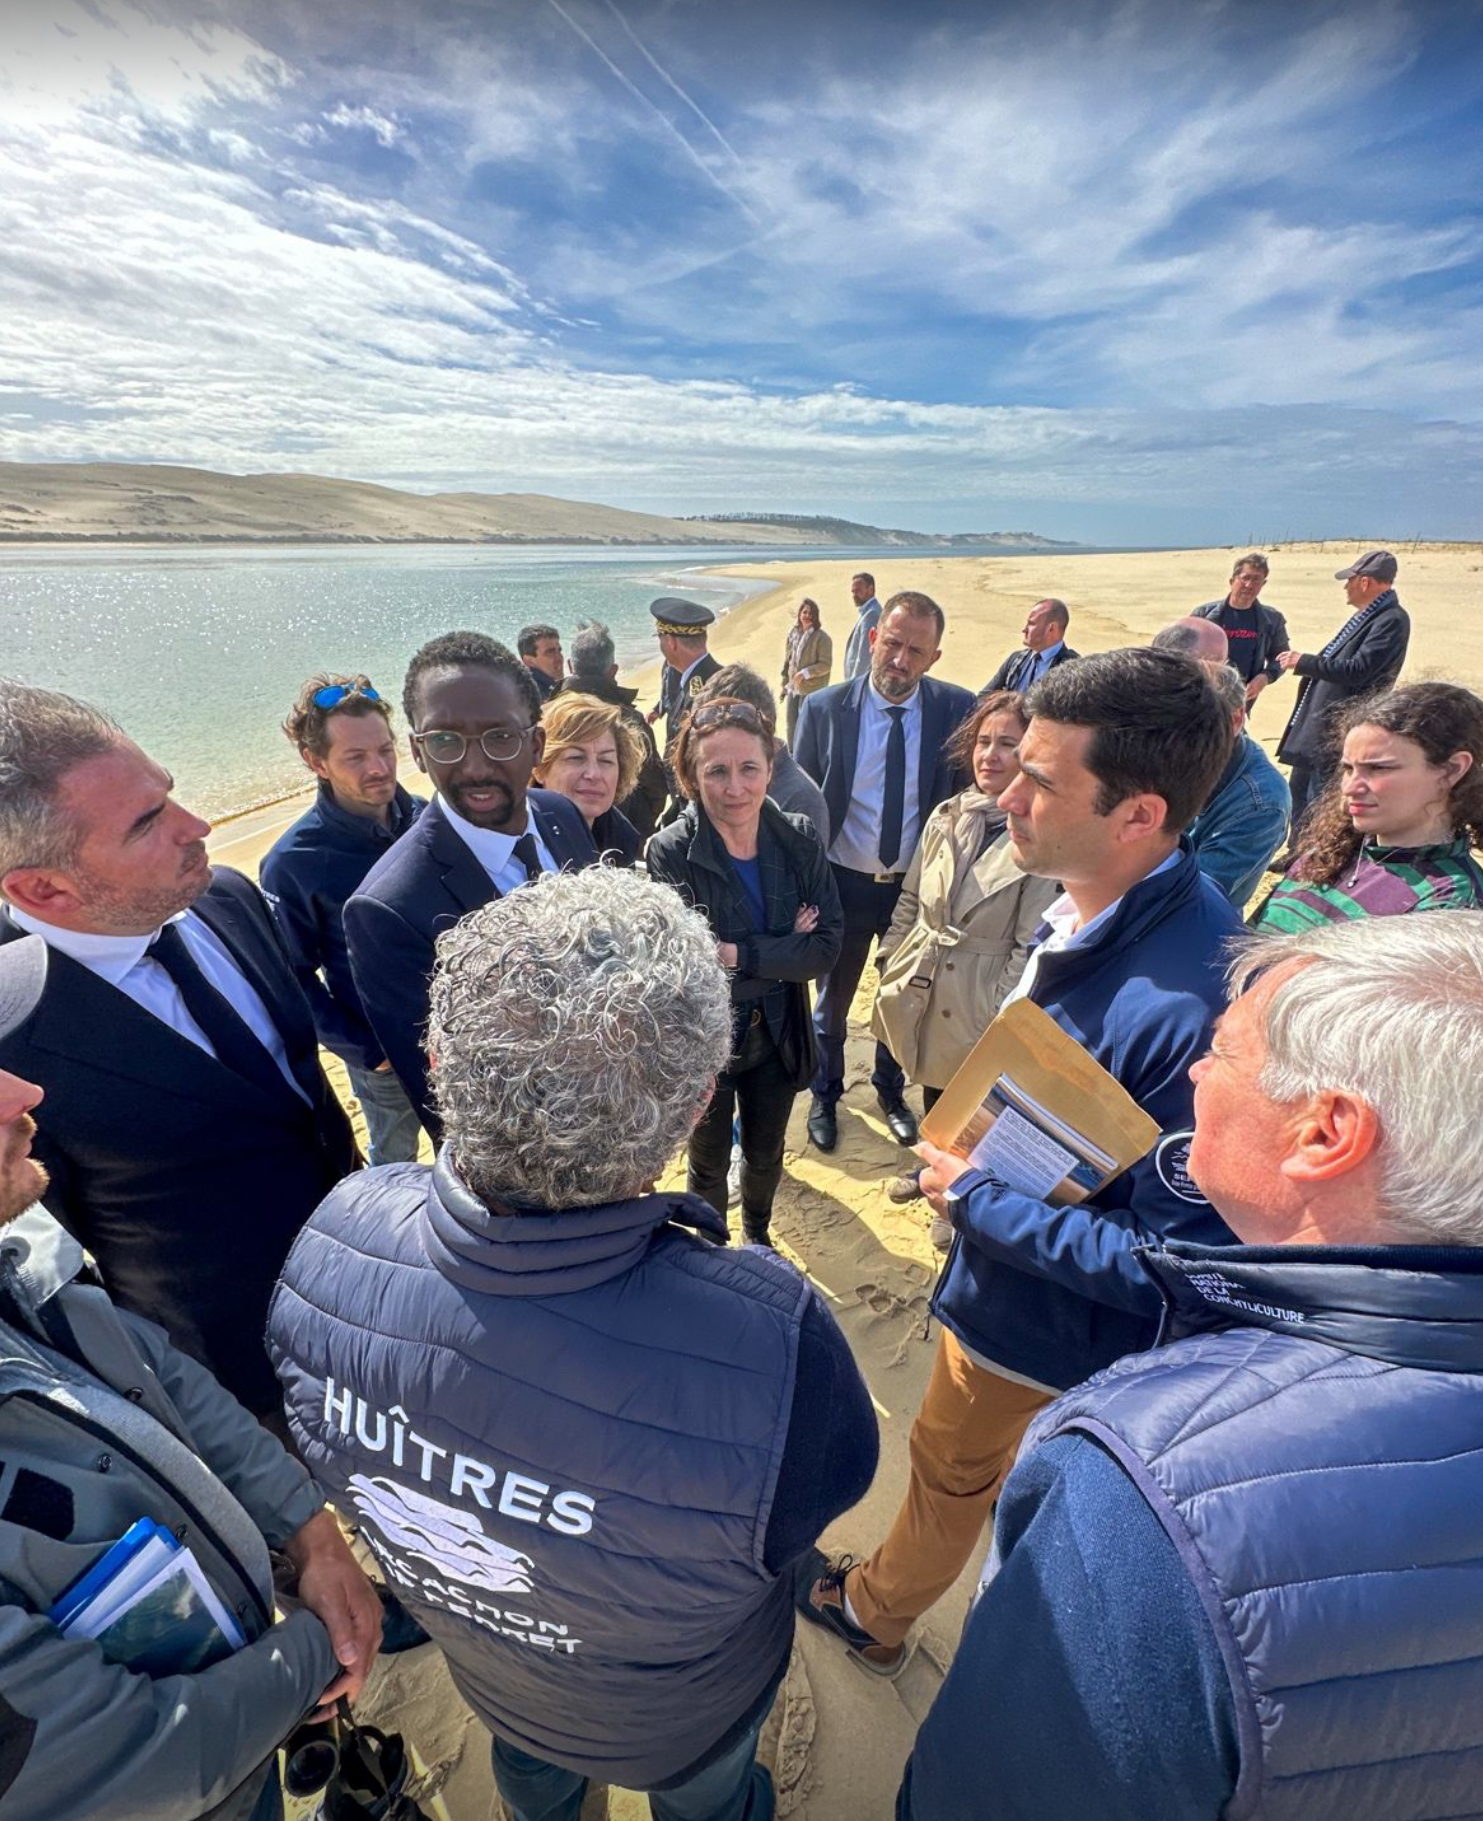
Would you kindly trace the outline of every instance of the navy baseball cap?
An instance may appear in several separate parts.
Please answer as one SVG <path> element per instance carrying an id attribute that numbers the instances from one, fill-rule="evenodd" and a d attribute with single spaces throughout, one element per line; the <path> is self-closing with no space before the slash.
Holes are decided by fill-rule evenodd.
<path id="1" fill-rule="evenodd" d="M 1394 582 L 1398 572 L 1398 561 L 1390 551 L 1378 550 L 1366 554 L 1350 566 L 1335 573 L 1335 579 L 1346 581 L 1358 576 L 1369 576 L 1387 583 Z"/>

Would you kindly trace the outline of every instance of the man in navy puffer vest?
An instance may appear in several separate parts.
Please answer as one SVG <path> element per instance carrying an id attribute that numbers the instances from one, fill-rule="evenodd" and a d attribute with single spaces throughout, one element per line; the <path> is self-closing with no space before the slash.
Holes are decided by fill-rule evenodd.
<path id="1" fill-rule="evenodd" d="M 472 913 L 439 940 L 429 1041 L 434 1093 L 447 1140 L 434 1166 L 392 1165 L 338 1186 L 307 1224 L 289 1259 L 271 1311 L 269 1341 L 295 1440 L 310 1470 L 343 1511 L 356 1510 L 387 1577 L 443 1650 L 460 1691 L 493 1733 L 496 1781 L 516 1819 L 577 1817 L 589 1776 L 650 1793 L 658 1821 L 763 1821 L 774 1812 L 769 1777 L 754 1761 L 758 1733 L 787 1666 L 793 1631 L 789 1567 L 870 1485 L 879 1446 L 872 1404 L 842 1335 L 806 1280 L 768 1250 L 725 1248 L 723 1221 L 694 1196 L 647 1192 L 696 1120 L 730 1049 L 729 991 L 709 928 L 668 886 L 602 868 L 544 879 Z"/>
<path id="2" fill-rule="evenodd" d="M 1483 1135 L 1474 1092 L 1483 1058 L 1483 912 L 1460 911 L 1346 923 L 1257 942 L 1234 969 L 1241 996 L 1220 1021 L 1209 1057 L 1197 1065 L 1192 1174 L 1244 1244 L 1222 1248 L 1172 1242 L 1143 1255 L 1166 1306 L 1161 1346 L 1113 1365 L 1037 1417 L 1001 1500 L 988 1575 L 953 1667 L 921 1731 L 897 1804 L 901 1821 L 1392 1821 L 1478 1814 L 1483 1767 Z"/>

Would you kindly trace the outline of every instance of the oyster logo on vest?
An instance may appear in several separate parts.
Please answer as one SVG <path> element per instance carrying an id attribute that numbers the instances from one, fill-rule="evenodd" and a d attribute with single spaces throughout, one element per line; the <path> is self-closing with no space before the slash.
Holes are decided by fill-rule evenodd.
<path id="1" fill-rule="evenodd" d="M 1193 1204 L 1208 1205 L 1208 1199 L 1200 1190 L 1189 1173 L 1188 1165 L 1193 1134 L 1193 1130 L 1169 1134 L 1162 1139 L 1155 1153 L 1155 1168 L 1160 1180 L 1168 1190 L 1180 1200 Z"/>
<path id="2" fill-rule="evenodd" d="M 382 1533 L 388 1544 L 412 1558 L 427 1564 L 437 1573 L 492 1593 L 527 1593 L 532 1591 L 532 1559 L 488 1536 L 475 1514 L 440 1502 L 384 1477 L 370 1478 L 357 1472 L 348 1479 L 356 1508 Z"/>

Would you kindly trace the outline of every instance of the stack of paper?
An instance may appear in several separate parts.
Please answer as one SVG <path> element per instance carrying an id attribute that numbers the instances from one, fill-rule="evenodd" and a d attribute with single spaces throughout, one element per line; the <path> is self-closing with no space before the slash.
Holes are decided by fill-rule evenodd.
<path id="1" fill-rule="evenodd" d="M 197 1671 L 241 1648 L 245 1641 L 239 1625 L 211 1587 L 192 1551 L 156 1522 L 143 1517 L 55 1602 L 48 1615 L 66 1637 L 96 1639 L 107 1659 L 155 1676 Z"/>
<path id="2" fill-rule="evenodd" d="M 1159 1125 L 1140 1109 L 1118 1082 L 1041 1008 L 1023 998 L 1008 1006 L 991 1024 L 922 1123 L 922 1134 L 931 1142 L 960 1156 L 1012 1190 L 1059 1205 L 1083 1201 L 1148 1152 L 1159 1136 Z"/>

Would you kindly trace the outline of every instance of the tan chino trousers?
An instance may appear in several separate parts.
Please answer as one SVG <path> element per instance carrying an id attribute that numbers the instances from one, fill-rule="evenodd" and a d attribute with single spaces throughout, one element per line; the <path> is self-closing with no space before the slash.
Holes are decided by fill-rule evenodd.
<path id="1" fill-rule="evenodd" d="M 932 1606 L 960 1575 L 981 1537 L 992 1506 L 1032 1417 L 1052 1399 L 1050 1393 L 1029 1388 L 974 1364 L 954 1335 L 942 1328 L 929 1383 L 909 1440 L 911 1475 L 907 1495 L 883 1543 L 867 1562 L 850 1571 L 846 1584 L 850 1604 L 860 1624 L 882 1645 L 901 1644 L 915 1619 Z"/>

